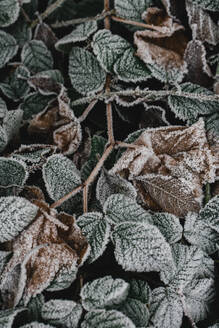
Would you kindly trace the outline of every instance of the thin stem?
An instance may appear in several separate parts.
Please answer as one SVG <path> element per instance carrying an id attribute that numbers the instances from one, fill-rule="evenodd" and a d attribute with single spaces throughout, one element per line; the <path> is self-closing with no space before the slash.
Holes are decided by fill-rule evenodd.
<path id="1" fill-rule="evenodd" d="M 105 17 L 104 22 L 105 29 L 111 30 L 110 29 L 110 17 L 109 15 Z M 110 0 L 104 0 L 104 10 L 105 12 L 110 11 Z"/>
<path id="2" fill-rule="evenodd" d="M 126 24 L 132 25 L 145 28 L 150 29 L 157 31 L 161 32 L 160 31 L 160 27 L 159 27 L 152 25 L 147 24 L 135 21 L 123 19 L 123 18 L 115 16 L 111 16 L 111 18 L 112 20 Z"/>
<path id="3" fill-rule="evenodd" d="M 70 26 L 78 24 L 85 23 L 91 21 L 96 21 L 101 20 L 111 15 L 115 12 L 114 9 L 113 10 L 103 11 L 102 13 L 95 16 L 82 18 L 78 18 L 65 21 L 58 22 L 51 24 L 51 27 L 54 28 L 58 28 Z"/>
<path id="4" fill-rule="evenodd" d="M 123 148 L 129 148 L 134 149 L 139 148 L 139 145 L 131 144 L 119 141 L 114 142 L 116 143 L 116 146 Z"/>
<path id="5" fill-rule="evenodd" d="M 109 144 L 115 144 L 113 129 L 113 125 L 112 112 L 112 104 L 111 102 L 107 104 L 106 105 L 107 122 L 108 139 Z"/>
<path id="6" fill-rule="evenodd" d="M 52 208 L 56 208 L 60 206 L 62 204 L 69 199 L 74 196 L 81 191 L 83 186 L 81 185 L 77 187 L 72 191 L 70 192 L 60 199 L 53 203 L 50 207 Z"/>
<path id="7" fill-rule="evenodd" d="M 78 119 L 79 121 L 80 122 L 84 121 L 90 112 L 96 104 L 98 101 L 99 100 L 93 100 L 88 106 L 82 114 Z"/>
<path id="8" fill-rule="evenodd" d="M 89 186 L 85 185 L 83 191 L 83 211 L 84 213 L 88 212 L 88 194 Z"/>
<path id="9" fill-rule="evenodd" d="M 31 22 L 31 20 L 23 8 L 21 6 L 21 11 L 26 21 L 26 22 L 30 24 Z"/>
<path id="10" fill-rule="evenodd" d="M 41 15 L 41 18 L 42 20 L 46 18 L 60 6 L 61 6 L 63 2 L 64 3 L 65 0 L 57 0 L 57 1 L 53 3 L 48 7 L 47 8 Z M 32 22 L 31 27 L 32 28 L 34 28 L 39 22 L 39 18 L 38 18 Z"/>

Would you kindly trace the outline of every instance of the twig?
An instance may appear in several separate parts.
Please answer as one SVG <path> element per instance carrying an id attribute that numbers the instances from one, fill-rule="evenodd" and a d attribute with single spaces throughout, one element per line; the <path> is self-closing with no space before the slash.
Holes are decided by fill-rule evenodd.
<path id="1" fill-rule="evenodd" d="M 88 212 L 88 196 L 89 186 L 87 185 L 85 185 L 83 191 L 83 211 L 84 213 Z"/>
<path id="2" fill-rule="evenodd" d="M 111 30 L 110 29 L 110 19 L 109 15 L 105 17 L 104 22 L 105 29 Z M 110 10 L 110 0 L 104 0 L 104 11 L 106 12 Z"/>
<path id="3" fill-rule="evenodd" d="M 65 0 L 57 0 L 57 1 L 53 3 L 40 15 L 42 20 L 46 18 L 60 6 L 61 6 L 63 2 L 64 3 Z M 39 18 L 38 18 L 32 22 L 31 27 L 32 28 L 34 28 L 39 22 Z"/>
<path id="4" fill-rule="evenodd" d="M 135 149 L 141 147 L 139 145 L 131 144 L 119 141 L 117 141 L 115 142 L 116 146 L 123 148 L 128 148 Z"/>
<path id="5" fill-rule="evenodd" d="M 82 114 L 78 119 L 79 121 L 80 122 L 84 121 L 90 112 L 96 104 L 98 101 L 99 100 L 93 100 L 88 106 Z"/>
<path id="6" fill-rule="evenodd" d="M 112 20 L 126 24 L 132 25 L 145 28 L 154 30 L 160 32 L 160 27 L 159 27 L 152 25 L 139 22 L 130 20 L 127 20 L 117 16 L 111 16 L 111 18 Z"/>
<path id="7" fill-rule="evenodd" d="M 60 199 L 53 203 L 50 207 L 53 208 L 59 207 L 61 205 L 66 201 L 77 194 L 78 193 L 82 190 L 83 186 L 84 185 L 79 185 L 79 186 L 74 189 L 74 190 L 70 192 Z"/>
<path id="8" fill-rule="evenodd" d="M 104 19 L 104 18 L 113 14 L 114 14 L 115 10 L 113 9 L 114 10 L 105 11 L 105 9 L 102 13 L 92 17 L 78 18 L 65 21 L 58 22 L 51 24 L 51 27 L 56 28 L 58 28 L 70 26 L 87 22 L 92 21 L 96 21 Z"/>

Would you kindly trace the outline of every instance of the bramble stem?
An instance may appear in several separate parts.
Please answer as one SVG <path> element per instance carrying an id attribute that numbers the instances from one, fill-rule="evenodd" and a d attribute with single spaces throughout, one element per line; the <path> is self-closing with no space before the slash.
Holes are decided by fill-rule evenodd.
<path id="1" fill-rule="evenodd" d="M 70 192 L 60 199 L 52 204 L 50 207 L 52 208 L 56 208 L 63 204 L 66 201 L 77 194 L 78 193 L 80 192 L 83 187 L 83 185 L 79 185 L 79 186 L 74 189 L 74 190 Z"/>
<path id="2" fill-rule="evenodd" d="M 88 106 L 79 118 L 78 117 L 79 122 L 83 122 L 86 118 L 90 112 L 96 104 L 98 101 L 99 100 L 93 100 Z"/>
<path id="3" fill-rule="evenodd" d="M 56 2 L 52 4 L 48 7 L 47 8 L 40 16 L 42 20 L 46 18 L 60 6 L 61 6 L 63 2 L 64 3 L 65 0 L 57 0 Z M 38 18 L 32 22 L 31 27 L 32 28 L 33 28 L 39 23 L 39 19 Z"/>
<path id="4" fill-rule="evenodd" d="M 139 22 L 130 20 L 127 20 L 117 16 L 111 16 L 111 18 L 112 20 L 126 24 L 132 25 L 145 28 L 148 29 L 154 30 L 157 31 L 161 32 L 160 31 L 160 27 L 159 27 L 152 25 Z"/>

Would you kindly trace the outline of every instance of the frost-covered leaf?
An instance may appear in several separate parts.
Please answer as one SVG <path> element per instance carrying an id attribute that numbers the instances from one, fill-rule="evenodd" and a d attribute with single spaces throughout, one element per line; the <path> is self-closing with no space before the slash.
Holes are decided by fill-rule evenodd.
<path id="1" fill-rule="evenodd" d="M 12 154 L 12 158 L 14 158 L 18 160 L 22 160 L 24 162 L 28 165 L 32 164 L 41 163 L 46 161 L 46 158 L 55 153 L 56 149 L 54 146 L 41 144 L 33 144 L 31 145 L 23 145 Z"/>
<path id="2" fill-rule="evenodd" d="M 118 263 L 127 271 L 147 272 L 154 271 L 161 272 L 162 280 L 168 280 L 168 276 L 171 275 L 174 266 L 170 247 L 161 233 L 156 227 L 144 221 L 143 223 L 131 222 L 127 222 L 116 225 L 112 234 L 112 239 L 115 246 L 115 257 Z"/>
<path id="3" fill-rule="evenodd" d="M 169 288 L 160 287 L 153 290 L 152 295 L 152 302 L 150 308 L 151 314 L 152 312 L 151 320 L 155 326 L 155 327 L 160 328 L 180 328 L 182 323 L 183 314 L 183 310 L 181 301 L 179 296 Z"/>
<path id="4" fill-rule="evenodd" d="M 127 298 L 129 289 L 129 284 L 124 281 L 125 280 L 119 279 L 114 279 L 110 276 L 105 276 L 105 277 L 97 279 L 91 282 L 86 283 L 81 290 L 80 295 L 82 300 L 82 304 L 85 310 L 90 311 L 97 309 L 108 308 L 119 304 L 123 302 Z"/>
<path id="5" fill-rule="evenodd" d="M 95 21 L 89 21 L 84 23 L 83 23 L 76 26 L 71 33 L 58 40 L 58 41 L 55 45 L 56 49 L 65 52 L 65 46 L 73 43 L 87 40 L 91 34 L 92 35 L 97 29 L 97 22 Z"/>
<path id="6" fill-rule="evenodd" d="M 6 264 L 10 258 L 11 252 L 5 251 L 0 251 L 0 275 L 1 275 L 4 268 Z"/>
<path id="7" fill-rule="evenodd" d="M 153 223 L 151 215 L 147 212 L 139 205 L 137 203 L 135 199 L 128 197 L 122 194 L 114 194 L 109 197 L 105 203 L 103 208 L 104 212 L 106 215 L 106 219 L 109 223 L 114 224 L 131 221 L 129 222 L 148 222 Z"/>
<path id="8" fill-rule="evenodd" d="M 82 48 L 77 47 L 73 47 L 70 53 L 69 58 L 69 74 L 71 81 L 73 87 L 80 93 L 85 95 L 88 94 L 92 94 L 102 90 L 106 79 L 106 74 L 102 68 L 93 54 L 86 50 Z"/>
<path id="9" fill-rule="evenodd" d="M 180 223 L 179 218 L 172 214 L 166 213 L 157 213 L 152 216 L 153 222 L 154 225 L 158 228 L 165 238 L 168 243 L 171 244 L 175 243 L 181 239 L 182 237 L 182 233 L 183 229 Z"/>
<path id="10" fill-rule="evenodd" d="M 28 42 L 24 45 L 24 46 L 21 53 L 21 59 L 23 64 L 29 69 L 31 73 L 35 73 L 51 69 L 53 68 L 53 58 L 51 53 L 47 48 L 43 42 L 38 40 L 32 40 Z"/>
<path id="11" fill-rule="evenodd" d="M 136 199 L 137 195 L 137 193 L 135 189 L 131 183 L 121 177 L 114 174 L 110 174 L 105 170 L 103 169 L 100 177 L 98 180 L 96 190 L 96 196 L 97 198 L 100 202 L 102 206 L 103 206 L 108 197 L 112 195 L 113 194 L 122 194 L 130 198 L 135 199 Z"/>
<path id="12" fill-rule="evenodd" d="M 71 191 L 77 186 L 81 184 L 80 174 L 76 167 L 72 161 L 66 157 L 62 155 L 53 155 L 47 159 L 47 163 L 43 167 L 43 176 L 47 191 L 49 195 L 52 199 L 56 201 L 63 197 Z"/>
<path id="13" fill-rule="evenodd" d="M 44 321 L 55 326 L 66 328 L 77 328 L 82 313 L 82 309 L 81 305 L 69 300 L 60 300 L 56 299 L 58 300 L 50 300 L 43 305 L 41 314 Z"/>
<path id="14" fill-rule="evenodd" d="M 0 15 L 0 27 L 5 27 L 10 25 L 14 23 L 17 19 L 19 15 L 20 8 L 19 1 L 17 0 L 1 0 L 0 4 L 1 8 Z"/>
<path id="15" fill-rule="evenodd" d="M 14 24 L 9 26 L 6 30 L 9 34 L 13 35 L 16 40 L 19 47 L 22 48 L 26 42 L 30 41 L 32 38 L 32 29 L 31 29 L 29 24 L 26 21 L 24 17 L 20 15 L 18 19 Z"/>
<path id="16" fill-rule="evenodd" d="M 20 106 L 20 109 L 22 109 L 24 113 L 24 119 L 27 120 L 32 118 L 32 117 L 40 112 L 46 108 L 52 99 L 54 99 L 54 95 L 46 96 L 44 96 L 37 92 L 33 92 L 33 93 L 28 94 L 24 99 Z"/>
<path id="17" fill-rule="evenodd" d="M 9 196 L 10 197 L 0 197 L 0 218 L 1 226 L 0 230 L 1 230 L 0 242 L 5 242 L 5 241 L 14 239 L 35 217 L 39 208 L 24 198 Z"/>
<path id="18" fill-rule="evenodd" d="M 56 327 L 47 324 L 36 322 L 38 321 L 34 321 L 34 322 L 29 323 L 22 326 L 19 328 L 54 328 Z"/>
<path id="19" fill-rule="evenodd" d="M 40 22 L 36 27 L 34 35 L 34 39 L 42 41 L 46 46 L 47 48 L 52 50 L 53 49 L 55 44 L 58 40 L 58 39 L 53 31 L 50 27 L 50 26 L 43 22 Z"/>
<path id="20" fill-rule="evenodd" d="M 137 21 L 141 22 L 142 20 L 142 15 L 145 10 L 153 4 L 153 1 L 151 0 L 136 0 L 138 1 L 128 0 L 125 1 L 121 0 L 115 0 L 115 4 L 116 14 L 121 17 L 135 21 Z"/>
<path id="21" fill-rule="evenodd" d="M 117 35 L 113 35 L 109 30 L 104 29 L 99 31 L 94 35 L 92 44 L 94 52 L 102 67 L 108 72 L 113 72 L 113 67 L 118 58 L 119 58 L 123 55 L 124 51 L 130 48 L 130 44 L 124 39 Z"/>
<path id="22" fill-rule="evenodd" d="M 129 293 L 128 297 L 138 300 L 145 304 L 150 304 L 151 300 L 151 291 L 150 287 L 147 282 L 142 280 L 133 279 L 129 281 L 128 281 L 130 286 Z"/>
<path id="23" fill-rule="evenodd" d="M 219 134 L 219 113 L 216 112 L 209 116 L 205 118 L 206 128 L 207 131 L 211 134 L 216 136 L 216 138 Z"/>
<path id="24" fill-rule="evenodd" d="M 0 64 L 0 68 L 1 68 L 17 54 L 18 48 L 17 42 L 13 36 L 1 30 L 0 31 L 0 45 L 1 53 Z M 3 1 L 6 2 L 8 1 Z M 0 14 L 1 16 L 1 12 Z"/>
<path id="25" fill-rule="evenodd" d="M 45 302 L 45 299 L 43 295 L 44 294 L 40 294 L 35 297 L 31 298 L 31 299 L 27 306 L 28 310 L 28 317 L 30 321 L 34 320 L 39 321 L 41 321 L 42 317 L 41 316 L 41 311 L 42 307 Z"/>
<path id="26" fill-rule="evenodd" d="M 74 261 L 71 265 L 71 266 L 64 268 L 66 267 L 61 268 L 49 285 L 46 289 L 47 291 L 52 292 L 61 290 L 69 288 L 76 278 L 77 276 L 78 268 L 76 263 Z"/>
<path id="27" fill-rule="evenodd" d="M 130 319 L 120 312 L 115 310 L 108 310 L 110 311 L 104 310 L 96 310 L 88 312 L 85 316 L 84 320 L 82 323 L 81 328 L 131 328 L 135 328 L 134 324 Z"/>
<path id="28" fill-rule="evenodd" d="M 0 99 L 0 120 L 1 120 L 6 116 L 7 112 L 7 107 L 5 102 L 1 97 Z"/>
<path id="29" fill-rule="evenodd" d="M 0 328 L 12 328 L 13 322 L 18 313 L 23 311 L 26 309 L 24 308 L 18 308 L 16 309 L 9 309 L 1 310 L 0 313 Z"/>
<path id="30" fill-rule="evenodd" d="M 114 65 L 114 70 L 120 80 L 127 82 L 138 82 L 145 81 L 149 78 L 151 78 L 151 73 L 150 71 L 144 63 L 136 56 L 135 55 L 135 50 L 131 48 L 125 50 L 121 57 L 119 58 L 118 59 Z"/>
<path id="31" fill-rule="evenodd" d="M 29 76 L 29 71 L 23 66 L 19 66 L 12 74 L 12 75 L 2 83 L 0 83 L 0 88 L 1 90 L 6 96 L 14 101 L 19 101 L 19 100 L 27 95 L 29 91 L 29 87 L 26 80 Z"/>
<path id="32" fill-rule="evenodd" d="M 191 0 L 192 2 L 193 3 L 202 8 L 206 10 L 213 11 L 219 11 L 219 4 L 217 0 Z"/>
<path id="33" fill-rule="evenodd" d="M 53 11 L 49 17 L 49 20 L 52 21 L 63 21 L 68 20 L 73 18 L 77 12 L 77 6 L 79 5 L 71 1 L 73 0 L 65 0 L 65 1 L 60 4 L 62 5 L 57 6 L 57 8 Z M 48 3 L 48 5 L 52 5 L 57 0 L 49 0 Z"/>
<path id="34" fill-rule="evenodd" d="M 199 216 L 200 219 L 202 220 L 213 229 L 217 232 L 219 233 L 219 195 L 211 199 L 204 208 L 200 211 Z"/>
<path id="35" fill-rule="evenodd" d="M 37 91 L 43 95 L 50 95 L 52 94 L 59 95 L 62 87 L 60 83 L 58 83 L 48 76 L 43 72 L 42 72 L 30 77 L 28 80 L 29 85 L 35 89 Z"/>
<path id="36" fill-rule="evenodd" d="M 23 186 L 28 177 L 28 173 L 26 165 L 22 162 L 20 162 L 14 159 L 4 158 L 5 157 L 0 157 L 0 196 L 6 196 L 13 195 L 13 193 L 20 192 L 19 187 Z"/>
<path id="37" fill-rule="evenodd" d="M 121 306 L 118 307 L 118 310 L 124 314 L 129 318 L 133 321 L 132 322 L 137 326 L 135 327 L 147 327 L 149 320 L 149 311 L 145 304 L 140 301 L 136 299 L 131 299 L 133 298 L 128 297 Z"/>
<path id="38" fill-rule="evenodd" d="M 192 30 L 193 39 L 196 39 L 215 45 L 219 42 L 219 32 L 218 27 L 211 18 L 211 16 L 205 11 L 201 8 L 195 4 L 193 0 L 186 0 L 186 9 L 188 14 L 189 24 Z"/>
<path id="39" fill-rule="evenodd" d="M 109 240 L 110 230 L 110 226 L 101 213 L 95 212 L 89 212 L 91 213 L 84 214 L 77 219 L 77 223 L 81 229 L 83 234 L 86 238 L 87 239 L 89 244 L 90 244 L 91 250 L 89 255 L 88 262 L 91 263 L 93 262 L 102 255 L 105 250 Z"/>

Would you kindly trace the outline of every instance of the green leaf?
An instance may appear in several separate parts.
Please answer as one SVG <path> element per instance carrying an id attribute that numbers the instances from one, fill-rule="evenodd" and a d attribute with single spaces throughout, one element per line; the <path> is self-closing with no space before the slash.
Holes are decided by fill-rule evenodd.
<path id="1" fill-rule="evenodd" d="M 41 144 L 33 144 L 31 145 L 21 145 L 21 147 L 12 154 L 12 158 L 14 158 L 18 160 L 19 161 L 20 160 L 26 163 L 27 165 L 36 164 L 36 163 L 41 164 L 45 162 L 47 157 L 48 157 L 56 151 L 56 149 L 54 146 Z"/>
<path id="2" fill-rule="evenodd" d="M 51 53 L 43 42 L 38 40 L 32 40 L 28 42 L 24 45 L 24 46 L 21 53 L 21 57 L 22 63 L 32 72 L 30 73 L 35 73 L 43 71 L 52 69 L 53 67 L 53 58 Z"/>
<path id="3" fill-rule="evenodd" d="M 119 306 L 118 310 L 131 319 L 132 321 L 136 326 L 137 327 L 147 327 L 149 320 L 149 311 L 146 306 L 145 304 L 138 300 L 134 299 L 128 297 L 125 301 L 121 306 Z"/>
<path id="4" fill-rule="evenodd" d="M 166 282 L 172 274 L 174 266 L 170 247 L 163 236 L 157 228 L 145 222 L 127 222 L 116 225 L 112 234 L 112 239 L 115 246 L 115 257 L 117 261 L 126 271 L 149 272 L 154 271 L 161 272 L 161 279 Z"/>
<path id="5" fill-rule="evenodd" d="M 133 279 L 129 281 L 130 288 L 128 297 L 141 301 L 141 302 L 146 304 L 150 304 L 151 300 L 151 291 L 150 287 L 147 282 L 142 280 Z"/>
<path id="6" fill-rule="evenodd" d="M 14 23 L 17 19 L 19 15 L 20 8 L 19 1 L 17 0 L 1 0 L 0 5 L 1 9 L 0 14 L 0 27 L 5 27 L 10 25 Z"/>
<path id="7" fill-rule="evenodd" d="M 32 38 L 32 29 L 31 29 L 29 24 L 28 24 L 23 16 L 19 16 L 18 20 L 12 25 L 9 26 L 6 30 L 9 34 L 13 35 L 16 40 L 19 47 L 22 48 L 26 42 L 30 41 Z"/>
<path id="8" fill-rule="evenodd" d="M 71 81 L 73 87 L 80 93 L 84 95 L 92 94 L 102 90 L 105 83 L 106 78 L 106 74 L 99 64 L 97 60 L 93 54 L 86 50 L 78 47 L 73 47 L 70 53 L 69 58 L 69 74 Z"/>
<path id="9" fill-rule="evenodd" d="M 11 256 L 12 253 L 7 251 L 1 251 L 0 249 L 0 275 L 1 275 L 3 271 L 5 266 L 9 260 Z"/>
<path id="10" fill-rule="evenodd" d="M 185 97 L 183 94 L 179 96 L 175 95 L 168 96 L 168 103 L 171 109 L 175 114 L 176 116 L 183 120 L 187 120 L 189 124 L 194 123 L 200 115 L 205 115 L 210 114 L 214 112 L 217 112 L 219 104 L 218 101 L 205 100 L 205 96 L 214 95 L 211 91 L 197 85 L 190 83 L 185 83 L 180 85 L 182 93 L 185 93 Z M 193 99 L 189 97 L 189 94 L 197 94 L 197 98 Z"/>
<path id="11" fill-rule="evenodd" d="M 135 57 L 135 50 L 131 48 L 129 48 L 123 52 L 122 56 L 118 59 L 114 65 L 114 70 L 120 80 L 127 82 L 134 82 L 134 83 L 138 82 L 145 81 L 149 78 L 151 78 L 151 73 L 149 69 L 147 68 L 146 64 L 141 61 L 136 55 Z"/>
<path id="12" fill-rule="evenodd" d="M 66 268 L 64 267 L 60 269 L 58 273 L 47 288 L 45 289 L 50 292 L 58 291 L 69 288 L 71 285 L 75 280 L 77 276 L 78 269 L 77 264 L 76 262 L 73 262 L 71 266 L 71 267 Z"/>
<path id="13" fill-rule="evenodd" d="M 28 173 L 26 165 L 22 162 L 20 162 L 15 159 L 3 158 L 5 157 L 0 157 L 0 196 L 6 196 L 13 195 L 13 192 L 15 192 L 17 187 L 18 187 L 18 192 L 20 192 L 19 187 L 23 186 L 28 177 Z"/>
<path id="14" fill-rule="evenodd" d="M 200 212 L 199 214 L 199 218 L 202 220 L 213 229 L 219 233 L 219 219 L 218 221 L 219 215 L 218 216 L 219 210 L 219 195 L 213 197 Z"/>
<path id="15" fill-rule="evenodd" d="M 119 304 L 123 302 L 127 298 L 129 289 L 129 284 L 124 281 L 125 280 L 119 279 L 114 279 L 110 276 L 105 276 L 105 277 L 97 279 L 91 282 L 86 283 L 81 290 L 80 296 L 82 300 L 82 304 L 85 310 L 89 311 L 97 309 L 105 308 L 114 306 Z"/>
<path id="16" fill-rule="evenodd" d="M 153 223 L 151 215 L 147 212 L 139 205 L 137 203 L 134 199 L 121 194 L 114 194 L 109 197 L 105 203 L 103 208 L 104 212 L 106 215 L 106 219 L 109 223 L 114 224 L 120 223 L 123 222 L 128 222 L 128 221 L 132 222 L 134 221 L 138 223 L 144 222 L 148 222 Z"/>
<path id="17" fill-rule="evenodd" d="M 133 199 L 136 199 L 137 195 L 137 193 L 135 189 L 132 184 L 128 181 L 114 174 L 109 174 L 106 169 L 105 171 L 103 168 L 100 178 L 98 180 L 96 188 L 96 197 L 100 202 L 102 206 L 103 206 L 108 197 L 112 195 L 113 194 L 124 194 L 124 195 Z"/>
<path id="18" fill-rule="evenodd" d="M 2 120 L 6 115 L 8 111 L 7 112 L 7 107 L 5 102 L 1 97 L 0 100 L 0 120 Z"/>
<path id="19" fill-rule="evenodd" d="M 0 221 L 1 225 L 0 230 L 0 242 L 3 242 L 14 239 L 27 225 L 31 223 L 31 222 L 35 217 L 38 211 L 38 207 L 31 203 L 25 198 L 9 196 L 10 197 L 0 197 Z"/>
<path id="20" fill-rule="evenodd" d="M 83 23 L 76 26 L 71 33 L 65 36 L 58 41 L 55 45 L 56 49 L 65 52 L 65 46 L 73 43 L 78 42 L 84 41 L 88 39 L 90 35 L 92 35 L 97 29 L 97 22 L 95 21 L 89 21 L 84 23 Z"/>
<path id="21" fill-rule="evenodd" d="M 28 304 L 28 318 L 30 321 L 33 320 L 40 321 L 42 319 L 41 316 L 41 310 L 43 305 L 45 301 L 43 294 L 39 294 L 36 296 L 31 298 Z"/>
<path id="22" fill-rule="evenodd" d="M 149 63 L 148 62 L 147 67 L 150 71 L 153 77 L 161 81 L 162 82 L 174 85 L 181 82 L 186 72 L 186 65 L 183 66 L 179 68 L 171 68 L 167 69 L 162 66 L 155 63 L 151 64 Z"/>
<path id="23" fill-rule="evenodd" d="M 35 321 L 30 323 L 29 323 L 19 328 L 56 328 L 53 326 L 41 323 Z"/>
<path id="24" fill-rule="evenodd" d="M 137 21 L 141 22 L 142 20 L 142 15 L 147 9 L 147 8 L 152 6 L 153 5 L 153 1 L 151 0 L 125 0 L 127 1 L 119 0 L 115 0 L 115 4 L 116 14 L 121 17 L 135 21 Z"/>
<path id="25" fill-rule="evenodd" d="M 51 198 L 56 201 L 63 197 L 70 192 L 76 187 L 81 184 L 80 173 L 72 161 L 66 157 L 60 154 L 56 154 L 58 155 L 53 155 L 49 157 L 46 163 L 43 167 L 43 177 L 46 187 L 48 193 Z M 69 206 L 73 206 L 71 198 L 68 203 Z"/>
<path id="26" fill-rule="evenodd" d="M 203 9 L 211 11 L 219 11 L 219 4 L 217 0 L 189 0 L 194 4 L 202 8 Z"/>
<path id="27" fill-rule="evenodd" d="M 213 113 L 213 114 L 205 118 L 206 130 L 211 134 L 216 136 L 217 138 L 219 134 L 219 113 Z"/>
<path id="28" fill-rule="evenodd" d="M 110 230 L 110 226 L 105 219 L 104 219 L 102 214 L 97 212 L 90 212 L 81 216 L 77 219 L 77 224 L 81 229 L 83 234 L 86 238 L 91 248 L 90 254 L 89 255 L 88 262 L 91 263 L 93 262 L 102 255 L 106 248 L 109 240 Z"/>
<path id="29" fill-rule="evenodd" d="M 82 323 L 81 328 L 131 328 L 135 328 L 135 326 L 131 320 L 130 319 L 120 312 L 115 310 L 108 311 L 104 310 L 94 310 L 96 311 L 91 311 L 86 314 L 83 322 Z"/>
<path id="30" fill-rule="evenodd" d="M 44 320 L 50 324 L 60 327 L 67 328 L 77 328 L 82 313 L 82 309 L 81 305 L 69 300 L 60 300 L 56 299 L 58 300 L 50 300 L 43 305 L 42 310 L 42 316 L 43 320 Z"/>
<path id="31" fill-rule="evenodd" d="M 119 58 L 123 55 L 124 51 L 130 48 L 130 44 L 124 39 L 117 35 L 113 35 L 109 30 L 103 29 L 104 30 L 100 30 L 94 35 L 92 45 L 94 53 L 99 61 L 102 67 L 108 72 L 113 72 L 113 67 L 118 58 Z"/>
<path id="32" fill-rule="evenodd" d="M 181 300 L 179 296 L 169 288 L 158 287 L 152 291 L 152 302 L 150 308 L 152 314 L 151 319 L 156 328 L 180 328 L 182 323 L 183 314 L 183 310 Z"/>
<path id="33" fill-rule="evenodd" d="M 15 318 L 18 313 L 23 311 L 26 309 L 22 308 L 18 308 L 16 309 L 7 309 L 0 311 L 0 328 L 12 328 L 13 322 Z"/>
<path id="34" fill-rule="evenodd" d="M 24 120 L 27 120 L 32 118 L 37 114 L 44 110 L 48 105 L 54 98 L 54 95 L 46 96 L 44 96 L 37 92 L 33 92 L 33 93 L 28 94 L 24 99 L 20 106 L 20 109 L 22 109 L 24 113 Z"/>
<path id="35" fill-rule="evenodd" d="M 182 233 L 183 229 L 180 223 L 179 218 L 172 214 L 168 213 L 157 213 L 152 216 L 153 222 L 154 225 L 158 228 L 165 238 L 168 243 L 171 244 L 175 243 L 181 239 L 182 237 Z"/>
<path id="36" fill-rule="evenodd" d="M 1 30 L 0 31 L 0 47 L 1 51 L 0 64 L 0 68 L 1 68 L 15 56 L 18 50 L 18 46 L 16 41 L 14 37 L 7 33 Z M 1 16 L 1 12 L 0 14 Z"/>

